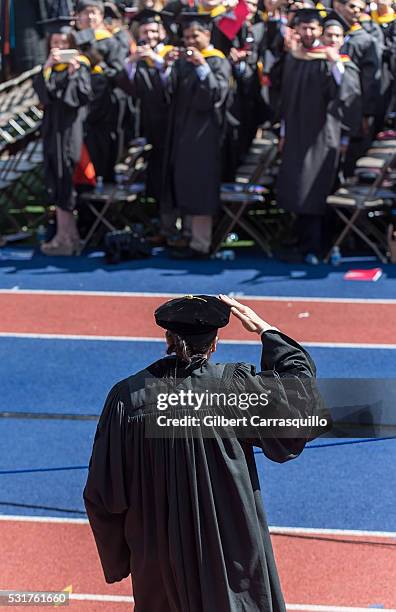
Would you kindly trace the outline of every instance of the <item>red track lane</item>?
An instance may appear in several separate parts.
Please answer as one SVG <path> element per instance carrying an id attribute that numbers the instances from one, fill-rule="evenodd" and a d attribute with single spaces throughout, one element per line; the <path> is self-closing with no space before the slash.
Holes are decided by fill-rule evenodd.
<path id="1" fill-rule="evenodd" d="M 308 536 L 273 535 L 272 538 L 285 596 L 288 603 L 365 607 L 375 604 L 381 604 L 386 608 L 396 608 L 396 565 L 394 561 L 396 549 L 396 541 L 389 538 L 353 536 L 312 535 Z M 72 584 L 73 593 L 91 594 L 132 595 L 129 579 L 113 585 L 105 584 L 89 527 L 85 524 L 28 522 L 24 521 L 0 521 L 0 546 L 1 589 L 42 591 L 61 590 Z M 129 603 L 103 603 L 88 601 L 71 601 L 71 608 L 85 612 L 100 610 L 127 612 L 133 608 Z"/>
<path id="2" fill-rule="evenodd" d="M 146 337 L 161 337 L 162 332 L 154 323 L 153 312 L 158 305 L 167 299 L 158 297 L 66 295 L 0 294 L 0 332 L 13 333 L 22 333 Z M 244 302 L 258 311 L 265 319 L 302 342 L 368 343 L 375 344 L 396 344 L 396 308 L 394 304 L 375 304 L 297 301 L 248 301 Z M 252 336 L 243 330 L 237 321 L 233 320 L 221 336 L 229 340 L 252 339 Z"/>
<path id="3" fill-rule="evenodd" d="M 278 568 L 280 573 L 282 585 L 288 603 L 331 605 L 366 607 L 382 604 L 383 608 L 396 608 L 396 539 L 361 536 L 311 535 L 301 534 L 297 537 L 288 535 L 272 535 Z"/>

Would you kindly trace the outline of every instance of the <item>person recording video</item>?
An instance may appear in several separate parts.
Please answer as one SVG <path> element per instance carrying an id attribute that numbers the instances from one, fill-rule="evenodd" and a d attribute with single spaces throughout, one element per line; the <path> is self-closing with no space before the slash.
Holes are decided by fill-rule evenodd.
<path id="1" fill-rule="evenodd" d="M 168 53 L 172 51 L 172 47 L 164 45 L 165 31 L 163 27 L 161 14 L 151 9 L 144 9 L 132 17 L 132 30 L 137 41 L 125 64 L 127 81 L 124 77 L 122 87 L 132 95 L 137 108 L 139 118 L 137 135 L 146 138 L 153 148 L 149 159 L 146 186 L 146 194 L 159 202 L 161 197 L 162 172 L 164 160 L 164 134 L 167 125 L 169 112 L 169 99 L 167 91 L 167 81 L 169 76 Z"/>
<path id="2" fill-rule="evenodd" d="M 83 123 L 87 114 L 87 108 L 92 92 L 89 60 L 76 49 L 76 42 L 70 26 L 70 18 L 50 19 L 45 25 L 48 33 L 49 54 L 41 72 L 34 78 L 34 88 L 44 109 L 42 128 L 45 183 L 48 195 L 49 203 L 56 205 L 56 213 L 57 229 L 56 234 L 50 241 L 43 244 L 40 250 L 47 255 L 69 255 L 78 254 L 80 250 L 80 241 L 73 210 L 75 206 L 75 195 L 73 185 L 73 176 L 75 165 L 80 158 L 83 141 Z"/>
<path id="3" fill-rule="evenodd" d="M 164 170 L 164 187 L 161 205 L 162 222 L 169 226 L 177 214 L 188 215 L 191 220 L 191 238 L 188 247 L 173 250 L 172 256 L 179 259 L 208 257 L 211 243 L 212 225 L 213 215 L 218 211 L 221 168 L 221 145 L 223 137 L 225 108 L 230 88 L 231 67 L 223 53 L 212 46 L 210 42 L 211 38 L 210 15 L 187 12 L 179 16 L 183 47 L 176 52 L 177 58 L 172 67 L 169 80 L 171 101 L 170 116 L 165 156 L 166 164 Z"/>

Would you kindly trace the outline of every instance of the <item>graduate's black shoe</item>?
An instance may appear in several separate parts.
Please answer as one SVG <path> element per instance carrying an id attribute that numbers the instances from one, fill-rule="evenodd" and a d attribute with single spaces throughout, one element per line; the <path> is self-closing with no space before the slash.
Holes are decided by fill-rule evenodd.
<path id="1" fill-rule="evenodd" d="M 172 249 L 170 252 L 170 257 L 176 259 L 209 259 L 211 254 L 199 251 L 190 247 L 186 247 L 179 249 Z"/>

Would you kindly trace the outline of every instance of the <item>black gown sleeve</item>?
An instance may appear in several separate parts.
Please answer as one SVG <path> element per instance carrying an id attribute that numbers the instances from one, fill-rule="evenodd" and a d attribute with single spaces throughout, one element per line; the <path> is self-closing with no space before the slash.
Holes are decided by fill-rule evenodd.
<path id="1" fill-rule="evenodd" d="M 124 529 L 128 504 L 128 499 L 126 473 L 125 442 L 127 417 L 125 413 L 129 396 L 126 386 L 119 382 L 110 392 L 106 400 L 96 431 L 87 480 L 83 495 L 88 518 L 93 532 L 104 574 L 107 583 L 117 582 L 129 576 L 130 572 L 130 551 L 124 535 Z"/>
<path id="2" fill-rule="evenodd" d="M 328 427 L 317 431 L 309 425 L 298 430 L 294 424 L 286 427 L 257 428 L 255 437 L 246 441 L 261 448 L 269 459 L 281 463 L 296 458 L 303 450 L 306 443 L 329 429 L 331 422 L 330 415 L 324 406 L 316 385 L 316 367 L 308 352 L 290 337 L 278 331 L 270 330 L 262 334 L 262 343 L 261 372 L 256 374 L 254 367 L 239 363 L 234 373 L 234 382 L 240 391 L 259 394 L 270 390 L 268 405 L 250 412 L 266 419 L 308 419 L 317 416 L 328 419 Z"/>
<path id="3" fill-rule="evenodd" d="M 375 114 L 380 90 L 380 65 L 377 46 L 374 40 L 372 39 L 366 49 L 360 64 L 362 93 L 363 111 L 364 116 L 371 116 Z"/>

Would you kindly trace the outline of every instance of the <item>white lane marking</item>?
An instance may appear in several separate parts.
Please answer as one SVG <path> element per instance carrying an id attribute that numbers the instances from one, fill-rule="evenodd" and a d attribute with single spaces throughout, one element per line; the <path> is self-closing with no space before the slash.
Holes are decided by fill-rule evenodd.
<path id="1" fill-rule="evenodd" d="M 107 602 L 121 603 L 125 602 L 126 603 L 133 603 L 135 599 L 131 596 L 110 595 L 90 594 L 85 594 L 73 593 L 69 595 L 71 600 Z"/>
<path id="2" fill-rule="evenodd" d="M 361 530 L 351 530 L 335 529 L 315 528 L 293 527 L 281 526 L 270 526 L 269 529 L 272 534 L 291 534 L 289 535 L 298 534 L 345 536 L 391 538 L 396 539 L 396 532 Z M 0 521 L 40 522 L 74 524 L 88 524 L 88 519 L 61 517 L 30 516 L 28 515 L 4 515 L 0 514 Z"/>
<path id="3" fill-rule="evenodd" d="M 342 606 L 338 605 L 336 606 L 322 605 L 300 604 L 286 604 L 286 609 L 289 611 L 316 612 L 368 612 L 371 610 L 379 610 L 383 612 L 396 612 L 396 609 L 383 608 L 373 607 L 358 607 Z"/>
<path id="4" fill-rule="evenodd" d="M 89 291 L 67 290 L 41 290 L 19 289 L 0 289 L 0 294 L 19 295 L 58 295 L 110 297 L 124 297 L 171 298 L 183 297 L 186 294 L 180 293 L 130 292 L 108 291 Z M 293 296 L 270 296 L 248 295 L 233 293 L 232 297 L 242 300 L 259 301 L 309 302 L 372 304 L 396 304 L 396 299 L 350 298 L 315 297 Z"/>
<path id="5" fill-rule="evenodd" d="M 165 339 L 160 337 L 113 336 L 91 335 L 65 334 L 56 334 L 17 332 L 0 332 L 0 337 L 9 338 L 37 339 L 52 340 L 98 341 L 129 342 L 160 342 L 165 344 Z M 300 340 L 301 344 L 307 347 L 320 348 L 344 348 L 367 349 L 385 349 L 392 350 L 396 349 L 396 344 L 347 343 L 327 342 L 313 342 Z M 247 345 L 258 346 L 262 344 L 259 340 L 239 340 L 223 339 L 220 337 L 219 344 L 240 345 Z"/>

